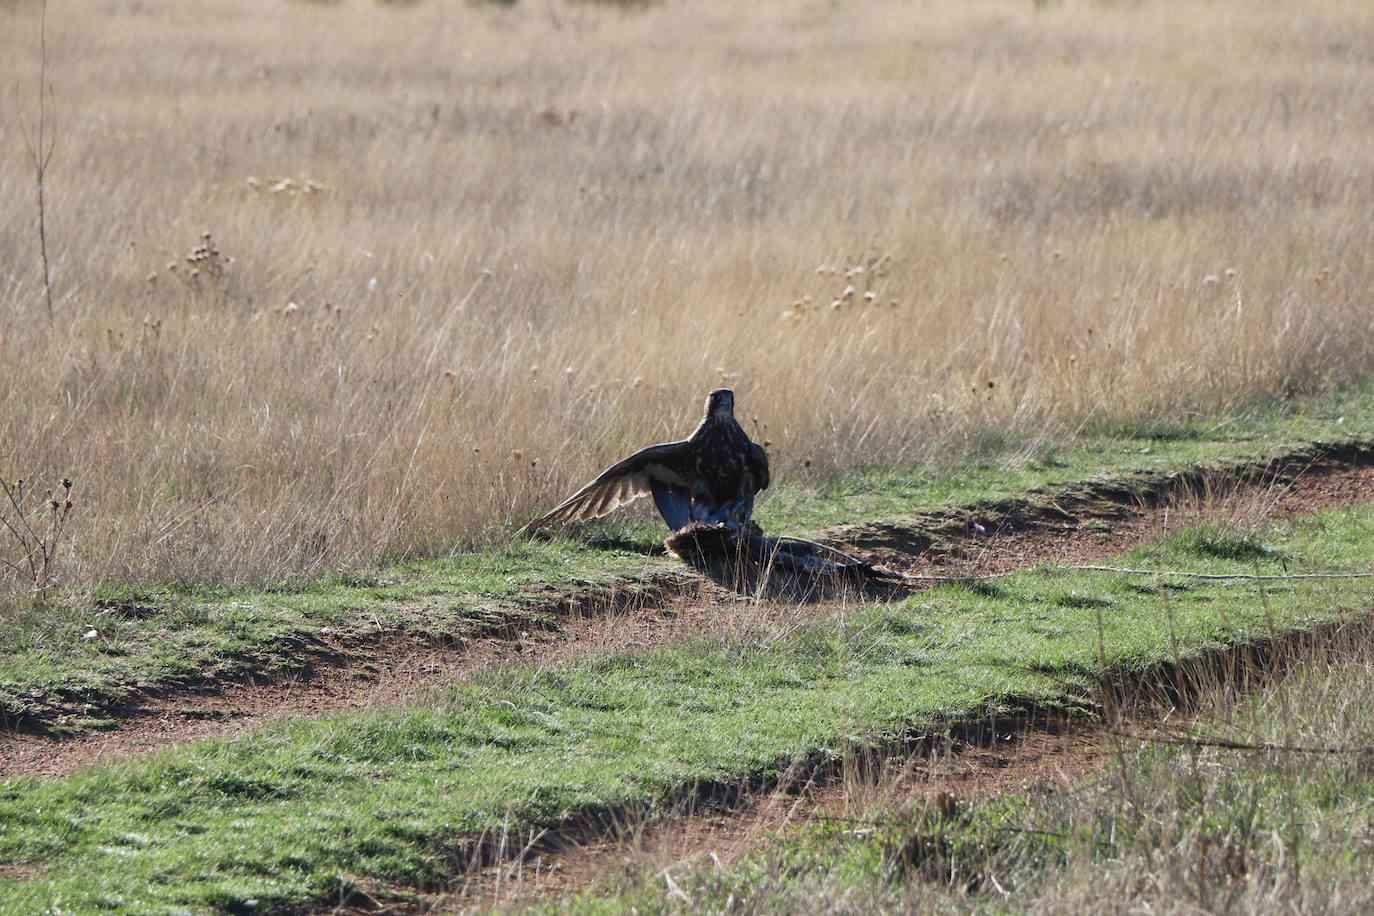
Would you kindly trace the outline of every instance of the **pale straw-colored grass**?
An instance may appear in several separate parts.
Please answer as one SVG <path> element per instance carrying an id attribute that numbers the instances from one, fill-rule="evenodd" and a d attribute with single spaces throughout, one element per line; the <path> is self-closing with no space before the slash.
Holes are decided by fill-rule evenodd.
<path id="1" fill-rule="evenodd" d="M 48 218 L 58 321 L 48 328 L 42 300 L 32 179 L 17 124 L 36 113 L 37 3 L 0 3 L 0 72 L 5 122 L 0 151 L 0 474 L 72 475 L 79 499 L 67 581 L 261 582 L 481 538 L 549 504 L 629 449 L 688 431 L 709 387 L 734 386 L 747 428 L 769 442 L 779 479 L 869 464 L 943 459 L 1006 437 L 1052 437 L 1085 421 L 1238 405 L 1258 392 L 1321 385 L 1366 373 L 1373 363 L 1374 8 L 1362 0 L 1274 3 L 900 2 L 669 2 L 627 11 L 600 5 L 526 2 L 509 9 L 434 0 L 406 6 L 246 0 L 99 0 L 51 5 L 48 60 L 61 131 L 49 179 Z M 184 259 L 208 230 L 221 257 L 191 264 Z"/>

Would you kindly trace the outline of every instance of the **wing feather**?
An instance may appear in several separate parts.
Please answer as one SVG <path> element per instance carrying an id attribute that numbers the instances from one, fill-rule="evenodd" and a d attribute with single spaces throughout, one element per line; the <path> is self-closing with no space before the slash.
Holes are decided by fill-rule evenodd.
<path id="1" fill-rule="evenodd" d="M 690 486 L 684 467 L 688 466 L 688 441 L 681 441 L 650 446 L 613 465 L 548 513 L 525 525 L 519 533 L 526 534 L 550 525 L 573 521 L 583 521 L 603 516 L 626 504 L 651 493 L 651 481 L 655 480 L 680 486 Z"/>
<path id="2" fill-rule="evenodd" d="M 750 458 L 751 470 L 754 477 L 754 482 L 758 490 L 763 490 L 768 488 L 770 481 L 769 464 L 767 454 L 764 448 L 756 443 L 750 442 Z"/>

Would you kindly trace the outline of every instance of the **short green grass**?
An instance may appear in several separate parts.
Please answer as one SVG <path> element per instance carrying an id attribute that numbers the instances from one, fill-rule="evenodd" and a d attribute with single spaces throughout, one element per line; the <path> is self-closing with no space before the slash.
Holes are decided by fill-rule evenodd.
<path id="1" fill-rule="evenodd" d="M 882 805 L 855 799 L 845 816 L 794 832 L 772 847 L 730 868 L 692 862 L 671 870 L 676 890 L 669 892 L 660 870 L 646 870 L 612 887 L 530 907 L 536 913 L 667 913 L 730 912 L 739 914 L 1034 912 L 1369 912 L 1374 906 L 1374 844 L 1374 709 L 1365 701 L 1374 685 L 1374 644 L 1365 630 L 1325 646 L 1297 650 L 1286 662 L 1294 667 L 1253 693 L 1220 680 L 1201 679 L 1201 720 L 1152 738 L 1122 737 L 1112 758 L 1091 778 L 960 807 L 893 792 Z"/>
<path id="2" fill-rule="evenodd" d="M 77 598 L 0 611 L 0 718 L 22 718 L 65 729 L 100 723 L 107 710 L 138 690 L 301 664 L 301 651 L 329 628 L 333 640 L 386 628 L 423 638 L 460 639 L 521 620 L 548 603 L 548 590 L 579 589 L 591 584 L 633 586 L 647 578 L 682 575 L 682 566 L 661 554 L 662 529 L 646 512 L 589 528 L 600 540 L 503 543 L 471 553 L 256 592 L 111 588 L 92 602 Z M 1264 461 L 1288 444 L 1369 441 L 1374 435 L 1374 389 L 1355 389 L 1304 399 L 1275 400 L 1237 417 L 1195 417 L 1143 426 L 1118 425 L 1052 445 L 1017 441 L 982 443 L 971 461 L 938 468 L 872 469 L 837 480 L 781 482 L 760 501 L 758 517 L 769 533 L 808 534 L 843 523 L 897 522 L 927 513 L 974 511 L 1020 499 L 1050 499 L 1092 479 L 1114 478 L 1142 483 L 1191 466 Z"/>
<path id="3" fill-rule="evenodd" d="M 275 724 L 243 739 L 212 741 L 89 770 L 52 784 L 21 777 L 0 785 L 0 863 L 33 870 L 30 880 L 0 879 L 0 914 L 45 911 L 149 913 L 243 911 L 329 898 L 362 879 L 406 887 L 434 885 L 459 868 L 465 843 L 486 831 L 519 835 L 585 812 L 653 804 L 697 784 L 762 777 L 799 759 L 823 759 L 953 717 L 980 716 L 1033 704 L 1090 704 L 1097 678 L 1362 613 L 1374 605 L 1374 580 L 1360 579 L 1260 581 L 1161 579 L 1040 568 L 984 585 L 951 584 L 902 602 L 799 625 L 775 625 L 645 652 L 594 657 L 561 667 L 495 670 L 411 709 Z M 1212 571 L 1369 571 L 1374 508 L 1368 505 L 1315 516 L 1255 535 L 1215 529 L 1180 534 L 1122 557 L 1127 565 Z"/>

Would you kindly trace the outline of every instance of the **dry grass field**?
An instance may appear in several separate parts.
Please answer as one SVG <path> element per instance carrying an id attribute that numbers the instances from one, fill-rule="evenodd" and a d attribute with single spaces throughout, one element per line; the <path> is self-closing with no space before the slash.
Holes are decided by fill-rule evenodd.
<path id="1" fill-rule="evenodd" d="M 1336 384 L 1374 369 L 1374 7 L 1365 0 L 1033 3 L 1029 0 L 666 2 L 631 8 L 550 0 L 505 7 L 434 0 L 399 6 L 354 0 L 54 0 L 48 12 L 48 70 L 59 121 L 46 202 L 56 321 L 44 309 L 32 172 L 19 127 L 38 113 L 38 3 L 2 0 L 0 25 L 0 474 L 76 479 L 67 581 L 262 582 L 490 537 L 558 497 L 628 449 L 688 430 L 709 387 L 734 386 L 749 430 L 769 442 L 779 479 L 878 463 L 939 461 L 996 443 L 1030 443 L 1097 421 L 1228 409 L 1264 393 Z M 214 254 L 187 261 L 209 231 Z"/>

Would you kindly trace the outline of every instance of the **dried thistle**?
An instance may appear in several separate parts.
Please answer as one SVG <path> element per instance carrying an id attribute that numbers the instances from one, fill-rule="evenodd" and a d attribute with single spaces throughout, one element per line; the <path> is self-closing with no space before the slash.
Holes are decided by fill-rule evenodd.
<path id="1" fill-rule="evenodd" d="M 0 533 L 0 540 L 9 550 L 0 550 L 0 566 L 8 569 L 14 577 L 27 581 L 34 593 L 41 594 L 49 590 L 55 582 L 57 558 L 74 506 L 72 495 L 73 481 L 65 476 L 61 481 L 62 492 L 60 496 L 52 489 L 46 490 L 41 499 L 34 499 L 32 482 L 20 477 L 12 485 L 0 478 Z"/>

